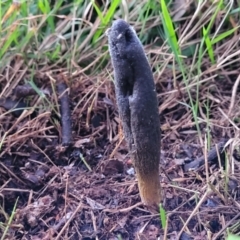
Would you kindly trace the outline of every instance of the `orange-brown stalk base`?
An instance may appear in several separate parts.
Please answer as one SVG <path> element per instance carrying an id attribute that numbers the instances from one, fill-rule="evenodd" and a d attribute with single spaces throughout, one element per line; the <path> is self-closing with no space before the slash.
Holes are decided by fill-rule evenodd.
<path id="1" fill-rule="evenodd" d="M 144 204 L 149 207 L 153 207 L 155 209 L 157 208 L 158 210 L 158 207 L 161 201 L 161 188 L 160 184 L 158 171 L 156 171 L 153 173 L 146 175 L 145 176 L 142 172 L 141 174 L 136 168 L 138 182 L 138 186 L 140 194 L 141 199 L 143 203 Z"/>

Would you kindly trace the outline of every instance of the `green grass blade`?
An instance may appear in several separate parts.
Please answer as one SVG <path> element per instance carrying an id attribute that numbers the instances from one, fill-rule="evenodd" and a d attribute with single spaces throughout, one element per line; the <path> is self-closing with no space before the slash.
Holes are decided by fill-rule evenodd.
<path id="1" fill-rule="evenodd" d="M 207 51 L 210 59 L 212 63 L 215 63 L 214 54 L 214 50 L 213 50 L 211 41 L 209 35 L 210 30 L 212 27 L 217 16 L 219 12 L 223 7 L 223 0 L 220 0 L 218 3 L 217 7 L 211 19 L 209 24 L 208 25 L 206 30 L 204 26 L 203 29 L 203 35 L 204 37 L 202 41 L 204 41 L 207 47 Z"/>
<path id="2" fill-rule="evenodd" d="M 161 13 L 164 28 L 167 35 L 168 41 L 170 45 L 176 56 L 177 56 L 180 54 L 180 50 L 178 46 L 177 36 L 176 35 L 173 23 L 165 2 L 165 0 L 161 0 L 162 15 Z"/>
<path id="3" fill-rule="evenodd" d="M 82 154 L 80 153 L 79 155 L 81 160 L 82 160 L 84 164 L 91 173 L 92 170 L 90 166 L 87 162 Z"/>
<path id="4" fill-rule="evenodd" d="M 29 84 L 40 97 L 45 99 L 46 98 L 45 94 L 41 91 L 39 89 L 32 79 L 28 82 Z"/>
<path id="5" fill-rule="evenodd" d="M 9 227 L 13 220 L 15 213 L 18 200 L 18 197 L 14 205 L 14 207 L 12 211 L 11 215 L 8 221 L 6 228 L 4 229 L 3 236 L 2 234 L 1 240 L 5 240 L 4 239 L 8 231 Z"/>
<path id="6" fill-rule="evenodd" d="M 235 235 L 230 234 L 227 238 L 227 240 L 240 240 L 240 237 Z"/>
<path id="7" fill-rule="evenodd" d="M 122 0 L 115 0 L 113 1 L 112 2 L 109 8 L 109 9 L 106 14 L 104 18 L 106 26 L 113 17 L 115 12 L 121 1 Z"/>
<path id="8" fill-rule="evenodd" d="M 93 37 L 93 43 L 97 43 L 96 42 L 103 33 L 103 29 L 108 25 L 111 19 L 112 19 L 115 12 L 117 8 L 121 2 L 121 0 L 113 0 L 108 10 L 105 15 L 105 16 L 102 15 L 101 10 L 97 7 L 95 3 L 94 2 L 94 7 L 97 12 L 98 16 L 100 19 L 101 20 L 100 29 L 97 30 Z"/>
<path id="9" fill-rule="evenodd" d="M 42 13 L 46 15 L 47 17 L 47 22 L 51 30 L 51 32 L 54 32 L 55 31 L 55 27 L 54 18 L 55 17 L 51 16 L 53 11 L 52 11 L 48 0 L 43 0 L 45 1 L 38 1 L 38 6 Z"/>
<path id="10" fill-rule="evenodd" d="M 160 217 L 161 225 L 162 223 L 162 228 L 165 229 L 167 224 L 167 219 L 166 212 L 162 205 L 163 204 L 159 204 Z"/>
<path id="11" fill-rule="evenodd" d="M 215 62 L 214 53 L 212 45 L 212 43 L 208 34 L 208 32 L 205 28 L 204 26 L 203 29 L 203 34 L 204 38 L 208 53 L 210 59 L 212 64 L 216 63 Z"/>
<path id="12" fill-rule="evenodd" d="M 92 2 L 93 6 L 96 11 L 98 16 L 100 19 L 103 24 L 104 22 L 104 18 L 102 14 L 101 9 L 95 4 L 95 0 L 92 0 Z"/>
<path id="13" fill-rule="evenodd" d="M 12 43 L 17 40 L 17 38 L 19 34 L 18 28 L 16 28 L 9 36 L 2 47 L 1 46 L 0 53 L 0 60 L 6 52 L 7 51 L 8 51 Z"/>
<path id="14" fill-rule="evenodd" d="M 228 37 L 236 31 L 239 27 L 238 27 L 231 29 L 222 33 L 218 35 L 213 39 L 211 40 L 211 44 L 213 45 L 224 39 Z"/>
<path id="15" fill-rule="evenodd" d="M 18 49 L 25 48 L 29 43 L 32 38 L 35 34 L 35 31 L 36 30 L 32 29 L 25 35 L 27 36 L 24 36 L 20 43 L 18 45 Z M 22 51 L 21 49 L 20 51 Z"/>

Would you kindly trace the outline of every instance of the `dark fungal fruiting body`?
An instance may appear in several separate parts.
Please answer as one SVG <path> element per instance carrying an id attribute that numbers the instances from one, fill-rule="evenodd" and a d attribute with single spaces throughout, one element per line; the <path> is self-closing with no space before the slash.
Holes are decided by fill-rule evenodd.
<path id="1" fill-rule="evenodd" d="M 152 72 L 145 54 L 141 43 L 132 27 L 123 20 L 116 20 L 108 32 L 109 49 L 114 70 L 115 88 L 119 112 L 123 127 L 124 134 L 127 141 L 129 150 L 134 160 L 134 164 L 137 175 L 139 189 L 141 198 L 143 203 L 149 206 L 159 205 L 161 199 L 161 195 L 159 177 L 160 138 L 160 126 L 158 110 L 158 104 Z"/>

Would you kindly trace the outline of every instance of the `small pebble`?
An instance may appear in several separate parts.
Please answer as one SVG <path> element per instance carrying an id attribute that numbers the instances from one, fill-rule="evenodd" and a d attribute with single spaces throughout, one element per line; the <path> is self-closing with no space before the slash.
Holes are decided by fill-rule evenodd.
<path id="1" fill-rule="evenodd" d="M 131 169 L 130 167 L 127 171 L 127 174 L 130 175 L 135 175 L 135 171 L 133 167 Z"/>

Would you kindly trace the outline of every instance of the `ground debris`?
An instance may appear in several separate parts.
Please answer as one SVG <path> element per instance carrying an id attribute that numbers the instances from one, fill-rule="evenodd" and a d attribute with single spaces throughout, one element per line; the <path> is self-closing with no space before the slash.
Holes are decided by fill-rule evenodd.
<path id="1" fill-rule="evenodd" d="M 48 213 L 49 213 L 54 209 L 53 202 L 54 202 L 53 198 L 48 195 L 43 197 L 42 197 L 30 204 L 23 208 L 24 209 L 17 210 L 16 217 L 16 223 L 21 223 L 25 221 L 26 220 L 28 224 L 32 227 L 34 227 L 38 225 L 41 218 Z"/>
<path id="2" fill-rule="evenodd" d="M 61 118 L 62 132 L 61 130 L 62 136 L 62 144 L 63 146 L 67 146 L 71 143 L 72 137 L 72 126 L 70 106 L 68 93 L 69 89 L 67 85 L 64 81 L 64 80 L 59 77 L 58 76 L 57 90 L 59 95 L 60 109 L 61 114 Z"/>
<path id="3" fill-rule="evenodd" d="M 208 152 L 207 159 L 208 163 L 212 163 L 218 156 L 219 153 L 221 155 L 225 145 L 227 143 L 228 139 L 224 139 L 226 140 L 222 141 L 215 146 Z M 204 155 L 200 157 L 191 162 L 184 165 L 184 170 L 187 171 L 191 170 L 195 170 L 200 167 L 204 165 L 205 160 L 205 156 Z"/>

